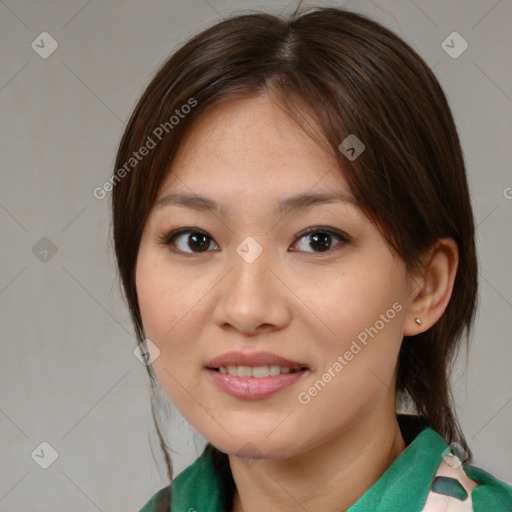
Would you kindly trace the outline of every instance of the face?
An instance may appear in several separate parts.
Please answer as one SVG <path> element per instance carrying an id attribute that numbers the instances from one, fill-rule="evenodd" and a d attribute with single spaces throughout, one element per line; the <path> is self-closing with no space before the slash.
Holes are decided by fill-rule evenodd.
<path id="1" fill-rule="evenodd" d="M 244 446 L 253 456 L 287 458 L 341 436 L 360 420 L 379 410 L 393 388 L 395 367 L 403 333 L 404 313 L 408 299 L 408 277 L 404 263 L 394 255 L 377 229 L 359 209 L 333 155 L 316 145 L 289 117 L 266 96 L 223 102 L 205 115 L 183 143 L 146 224 L 141 241 L 136 268 L 137 293 L 146 337 L 160 349 L 152 367 L 171 401 L 194 429 L 221 451 L 237 455 Z M 335 195 L 329 202 L 318 199 L 288 200 L 303 195 Z M 267 372 L 275 373 L 296 363 L 296 371 L 259 378 Z M 234 351 L 250 358 L 214 360 Z M 177 195 L 191 196 L 192 200 L 172 199 Z M 218 209 L 210 209 L 210 200 L 218 204 Z M 285 358 L 287 364 L 270 356 Z M 223 365 L 231 367 L 225 375 Z"/>

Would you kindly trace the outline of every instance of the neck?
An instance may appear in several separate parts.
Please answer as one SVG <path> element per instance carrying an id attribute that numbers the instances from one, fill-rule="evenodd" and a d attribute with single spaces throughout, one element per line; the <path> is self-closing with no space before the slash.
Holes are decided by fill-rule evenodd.
<path id="1" fill-rule="evenodd" d="M 235 456 L 229 455 L 230 465 L 236 487 L 233 503 L 232 512 L 256 512 L 267 510 L 324 512 L 346 510 L 377 481 L 406 447 L 395 414 L 393 410 L 386 418 L 369 414 L 350 428 L 322 445 L 284 460 L 261 459 L 251 467 Z"/>

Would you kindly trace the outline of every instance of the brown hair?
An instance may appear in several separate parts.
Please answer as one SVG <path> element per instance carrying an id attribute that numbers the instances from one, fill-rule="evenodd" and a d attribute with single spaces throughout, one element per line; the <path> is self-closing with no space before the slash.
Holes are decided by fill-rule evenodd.
<path id="1" fill-rule="evenodd" d="M 468 343 L 477 300 L 477 265 L 474 234 L 474 224 L 462 151 L 452 114 L 440 84 L 422 58 L 394 33 L 362 15 L 336 8 L 314 8 L 301 12 L 300 7 L 287 19 L 264 13 L 241 15 L 221 22 L 195 36 L 171 56 L 161 67 L 138 101 L 120 142 L 115 165 L 117 176 L 112 195 L 113 236 L 119 272 L 138 340 L 142 343 L 144 338 L 135 282 L 135 269 L 141 234 L 162 182 L 170 170 L 173 159 L 184 136 L 212 105 L 231 98 L 265 93 L 271 95 L 318 143 L 327 143 L 337 157 L 351 190 L 363 211 L 380 230 L 392 248 L 413 272 L 418 267 L 420 256 L 440 237 L 451 237 L 458 243 L 460 258 L 451 299 L 443 315 L 433 327 L 411 338 L 404 337 L 399 355 L 397 374 L 397 403 L 411 403 L 421 417 L 449 442 L 456 441 L 472 456 L 455 416 L 449 379 L 454 359 L 464 332 Z M 337 147 L 349 134 L 355 134 L 367 147 L 355 161 L 349 161 Z M 165 137 L 128 172 L 125 167 L 135 151 L 157 138 L 157 127 L 165 127 Z M 227 456 L 208 443 L 206 449 L 215 455 L 218 466 L 229 481 L 230 473 Z M 153 417 L 171 481 L 172 465 L 155 414 L 156 408 L 152 400 Z M 188 104 L 195 107 L 181 110 L 185 115 L 176 118 L 177 110 Z M 147 366 L 153 392 L 156 378 Z M 123 165 L 126 172 L 118 174 Z"/>

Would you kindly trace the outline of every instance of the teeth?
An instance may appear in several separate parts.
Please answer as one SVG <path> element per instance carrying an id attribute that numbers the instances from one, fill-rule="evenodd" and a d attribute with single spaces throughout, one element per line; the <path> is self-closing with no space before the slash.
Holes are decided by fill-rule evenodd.
<path id="1" fill-rule="evenodd" d="M 234 376 L 245 377 L 255 377 L 259 378 L 289 373 L 293 371 L 291 368 L 285 367 L 281 367 L 278 365 L 266 365 L 262 366 L 253 367 L 245 366 L 234 366 L 220 367 L 219 369 L 220 373 L 227 374 Z"/>

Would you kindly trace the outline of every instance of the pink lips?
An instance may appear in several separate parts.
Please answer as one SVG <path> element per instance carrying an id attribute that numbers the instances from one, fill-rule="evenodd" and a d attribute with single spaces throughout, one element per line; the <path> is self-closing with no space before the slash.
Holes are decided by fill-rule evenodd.
<path id="1" fill-rule="evenodd" d="M 221 390 L 236 398 L 254 400 L 266 398 L 291 385 L 305 375 L 309 370 L 305 364 L 298 363 L 271 353 L 265 353 L 245 354 L 241 352 L 230 352 L 216 358 L 207 364 L 207 371 L 214 382 Z M 265 365 L 277 365 L 292 368 L 293 372 L 260 378 L 254 377 L 241 377 L 220 373 L 217 368 L 231 366 L 262 366 Z"/>
<path id="2" fill-rule="evenodd" d="M 297 371 L 291 373 L 259 378 L 255 377 L 244 377 L 232 376 L 228 374 L 223 374 L 215 370 L 206 369 L 217 386 L 223 391 L 236 398 L 254 400 L 266 398 L 289 386 L 305 375 L 308 370 Z"/>

